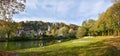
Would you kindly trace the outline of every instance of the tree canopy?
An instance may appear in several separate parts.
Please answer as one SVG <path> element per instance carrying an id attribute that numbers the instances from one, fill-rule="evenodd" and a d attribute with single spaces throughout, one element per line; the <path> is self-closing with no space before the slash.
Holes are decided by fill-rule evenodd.
<path id="1" fill-rule="evenodd" d="M 119 3 L 120 0 L 112 0 L 116 2 L 117 3 L 115 3 L 109 8 L 104 12 L 103 13 L 99 15 L 99 17 L 97 21 L 92 20 L 88 20 L 83 22 L 82 26 L 79 27 L 77 34 L 78 37 L 82 36 L 86 36 L 87 34 L 87 36 L 94 35 L 100 36 L 104 36 L 109 35 L 107 36 L 114 35 L 120 35 L 120 1 Z"/>
<path id="2" fill-rule="evenodd" d="M 12 19 L 13 14 L 16 14 L 24 11 L 25 7 L 26 0 L 0 0 L 0 18 L 5 20 L 6 21 L 11 21 Z"/>

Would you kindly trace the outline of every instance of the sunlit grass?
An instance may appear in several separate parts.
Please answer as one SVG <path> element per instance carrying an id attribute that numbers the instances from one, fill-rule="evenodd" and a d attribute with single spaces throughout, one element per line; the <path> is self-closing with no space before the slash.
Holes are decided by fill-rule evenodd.
<path id="1" fill-rule="evenodd" d="M 20 50 L 16 50 L 13 52 L 21 53 L 22 56 L 31 55 L 31 56 L 34 55 L 38 56 L 41 55 L 50 56 L 48 55 L 52 56 L 50 55 L 55 56 L 57 56 L 55 55 L 60 56 L 108 56 L 119 55 L 115 53 L 119 52 L 118 51 L 116 47 L 106 44 L 104 44 L 104 42 L 108 42 L 112 40 L 111 38 L 103 37 L 97 37 L 95 38 L 83 38 L 69 41 L 61 43 L 48 46 L 44 47 L 40 47 L 27 49 Z M 119 41 L 120 41 L 120 40 L 116 40 Z M 114 51 L 114 55 L 113 53 Z"/>

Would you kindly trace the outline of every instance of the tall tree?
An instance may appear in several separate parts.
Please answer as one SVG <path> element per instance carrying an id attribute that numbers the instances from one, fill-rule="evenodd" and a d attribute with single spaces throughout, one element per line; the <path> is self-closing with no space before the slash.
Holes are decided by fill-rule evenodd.
<path id="1" fill-rule="evenodd" d="M 80 38 L 87 35 L 87 31 L 85 27 L 82 26 L 78 28 L 76 35 L 77 38 Z"/>
<path id="2" fill-rule="evenodd" d="M 120 35 L 119 31 L 120 33 L 120 2 L 118 2 L 116 3 L 112 6 L 105 12 L 100 15 L 98 21 L 96 23 L 96 28 L 99 33 L 102 33 L 102 36 L 103 34 L 104 36 L 103 32 L 104 33 L 108 32 L 108 35 L 113 35 L 114 32 L 114 34 L 117 33 L 115 34 Z"/>
<path id="3" fill-rule="evenodd" d="M 16 25 L 16 23 L 7 22 L 7 21 L 0 20 L 0 33 L 2 37 L 10 38 L 12 32 L 15 32 L 17 28 Z"/>
<path id="4" fill-rule="evenodd" d="M 107 34 L 105 34 L 107 30 L 106 22 L 107 20 L 105 13 L 103 13 L 99 15 L 99 18 L 95 24 L 95 30 L 98 34 L 96 35 L 102 35 L 102 36 Z"/>
<path id="5" fill-rule="evenodd" d="M 105 15 L 107 19 L 107 21 L 106 22 L 108 27 L 110 28 L 110 27 L 118 34 L 116 35 L 120 35 L 119 31 L 120 33 L 120 2 L 119 2 L 117 3 L 116 3 L 111 7 L 107 10 Z"/>
<path id="6" fill-rule="evenodd" d="M 12 21 L 12 18 L 13 14 L 16 14 L 24 11 L 25 7 L 25 4 L 26 0 L 0 0 L 0 15 L 1 19 L 4 19 L 6 21 Z"/>
<path id="7" fill-rule="evenodd" d="M 17 14 L 24 11 L 25 7 L 26 0 L 0 0 L 0 19 L 5 20 L 0 22 L 1 26 L 0 24 L 0 30 L 4 30 L 3 31 L 5 35 L 6 38 L 6 35 L 9 39 L 11 32 L 13 32 L 15 30 L 16 26 L 12 19 L 13 15 L 16 14 Z"/>
<path id="8" fill-rule="evenodd" d="M 88 20 L 83 22 L 82 25 L 85 29 L 86 27 L 87 33 L 86 31 L 87 35 L 89 35 L 90 36 L 92 32 L 92 29 L 90 28 L 94 27 L 94 25 L 96 21 L 92 19 L 90 19 Z"/>

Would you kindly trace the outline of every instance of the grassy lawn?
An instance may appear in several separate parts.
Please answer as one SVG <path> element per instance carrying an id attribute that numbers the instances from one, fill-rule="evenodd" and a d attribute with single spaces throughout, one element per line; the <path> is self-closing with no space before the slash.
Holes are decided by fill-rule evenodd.
<path id="1" fill-rule="evenodd" d="M 119 45 L 120 41 L 120 38 L 115 38 L 101 37 L 97 37 L 95 38 L 83 38 L 69 41 L 61 43 L 48 46 L 44 47 L 31 48 L 29 49 L 17 50 L 11 51 L 14 52 L 20 53 L 21 56 L 120 56 L 120 43 Z"/>

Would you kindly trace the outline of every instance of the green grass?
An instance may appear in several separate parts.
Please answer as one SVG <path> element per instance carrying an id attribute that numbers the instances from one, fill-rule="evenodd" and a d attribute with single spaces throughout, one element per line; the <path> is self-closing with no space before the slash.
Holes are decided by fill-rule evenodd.
<path id="1" fill-rule="evenodd" d="M 101 37 L 98 37 L 94 38 L 83 38 L 69 41 L 61 43 L 48 46 L 44 47 L 30 48 L 31 49 L 16 50 L 10 52 L 16 52 L 21 54 L 21 56 L 120 56 L 120 50 L 118 49 L 119 47 L 109 44 L 110 41 L 110 44 L 112 40 L 113 42 L 111 43 L 115 42 L 116 43 L 120 42 L 120 40 L 117 39 L 120 39 L 120 38 L 113 38 L 115 39 L 111 38 Z"/>

